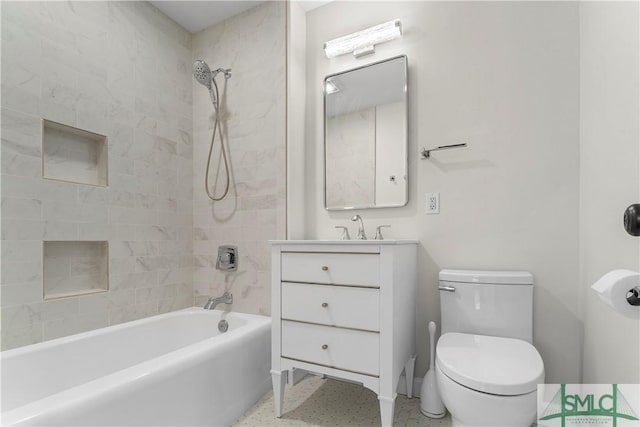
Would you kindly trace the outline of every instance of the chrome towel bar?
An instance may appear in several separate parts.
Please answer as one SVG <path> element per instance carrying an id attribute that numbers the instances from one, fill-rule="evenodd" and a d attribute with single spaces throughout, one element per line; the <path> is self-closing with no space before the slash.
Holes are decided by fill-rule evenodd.
<path id="1" fill-rule="evenodd" d="M 449 149 L 460 148 L 466 147 L 468 145 L 465 143 L 459 143 L 461 144 L 456 144 L 440 146 L 432 149 L 426 150 L 428 149 L 423 148 L 421 151 L 421 157 L 422 159 L 426 159 L 430 158 L 431 154 L 431 152 Z"/>

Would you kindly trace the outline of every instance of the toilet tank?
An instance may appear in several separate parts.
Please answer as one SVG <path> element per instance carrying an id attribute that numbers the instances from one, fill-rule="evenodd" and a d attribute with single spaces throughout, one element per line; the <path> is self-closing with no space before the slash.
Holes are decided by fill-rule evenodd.
<path id="1" fill-rule="evenodd" d="M 523 271 L 483 271 L 461 270 L 442 270 L 439 274 L 440 304 L 442 321 L 441 328 L 442 334 L 449 332 L 459 332 L 521 339 L 531 343 L 533 324 L 532 314 L 533 304 L 533 277 L 531 273 Z"/>

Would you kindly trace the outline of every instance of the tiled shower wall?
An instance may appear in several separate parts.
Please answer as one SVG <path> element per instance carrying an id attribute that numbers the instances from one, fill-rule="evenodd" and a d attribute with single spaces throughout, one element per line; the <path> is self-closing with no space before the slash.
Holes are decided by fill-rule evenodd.
<path id="1" fill-rule="evenodd" d="M 286 224 L 285 65 L 285 42 L 286 2 L 266 2 L 192 36 L 193 59 L 204 59 L 213 68 L 232 68 L 232 76 L 224 89 L 224 80 L 220 74 L 218 81 L 224 98 L 220 112 L 226 138 L 229 142 L 228 150 L 232 173 L 229 195 L 221 202 L 211 203 L 204 190 L 204 173 L 213 124 L 213 109 L 207 90 L 194 81 L 194 252 L 196 266 L 194 276 L 195 300 L 197 305 L 203 304 L 208 296 L 221 295 L 226 289 L 234 293 L 233 310 L 261 314 L 270 314 L 270 249 L 266 240 L 286 238 Z M 226 273 L 215 270 L 217 247 L 223 243 L 239 246 L 239 271 Z M 211 168 L 217 195 L 224 190 L 225 174 L 214 161 Z M 213 155 L 219 156 L 219 146 L 217 140 Z"/>
<path id="2" fill-rule="evenodd" d="M 6 349 L 193 305 L 193 188 L 191 35 L 146 2 L 2 2 L 2 270 L 1 281 L 2 311 L 2 349 Z M 108 136 L 109 149 L 109 188 L 48 180 L 41 178 L 41 117 Z M 42 240 L 72 240 L 109 241 L 109 292 L 44 301 L 42 297 Z"/>

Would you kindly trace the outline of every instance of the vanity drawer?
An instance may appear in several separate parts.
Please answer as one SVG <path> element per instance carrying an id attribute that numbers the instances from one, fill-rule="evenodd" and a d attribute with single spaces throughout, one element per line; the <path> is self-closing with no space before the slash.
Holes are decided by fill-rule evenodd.
<path id="1" fill-rule="evenodd" d="M 371 287 L 379 287 L 379 254 L 373 254 L 323 253 L 305 253 L 283 252 L 281 256 L 281 273 L 282 281 L 345 285 L 353 285 Z"/>
<path id="2" fill-rule="evenodd" d="M 379 334 L 374 332 L 361 331 L 282 320 L 282 356 L 290 358 L 340 369 L 372 375 L 378 375 L 379 369 Z"/>
<path id="3" fill-rule="evenodd" d="M 379 289 L 342 286 L 306 284 L 302 283 L 282 283 L 282 292 L 281 317 L 285 319 L 316 323 L 327 325 L 375 331 L 379 330 Z"/>

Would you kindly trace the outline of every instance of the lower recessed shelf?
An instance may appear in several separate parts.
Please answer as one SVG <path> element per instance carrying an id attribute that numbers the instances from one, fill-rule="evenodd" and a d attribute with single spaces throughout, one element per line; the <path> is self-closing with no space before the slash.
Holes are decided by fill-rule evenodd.
<path id="1" fill-rule="evenodd" d="M 45 300 L 76 296 L 108 291 L 109 286 L 108 273 L 109 258 L 107 241 L 44 241 L 43 246 L 43 296 Z"/>

